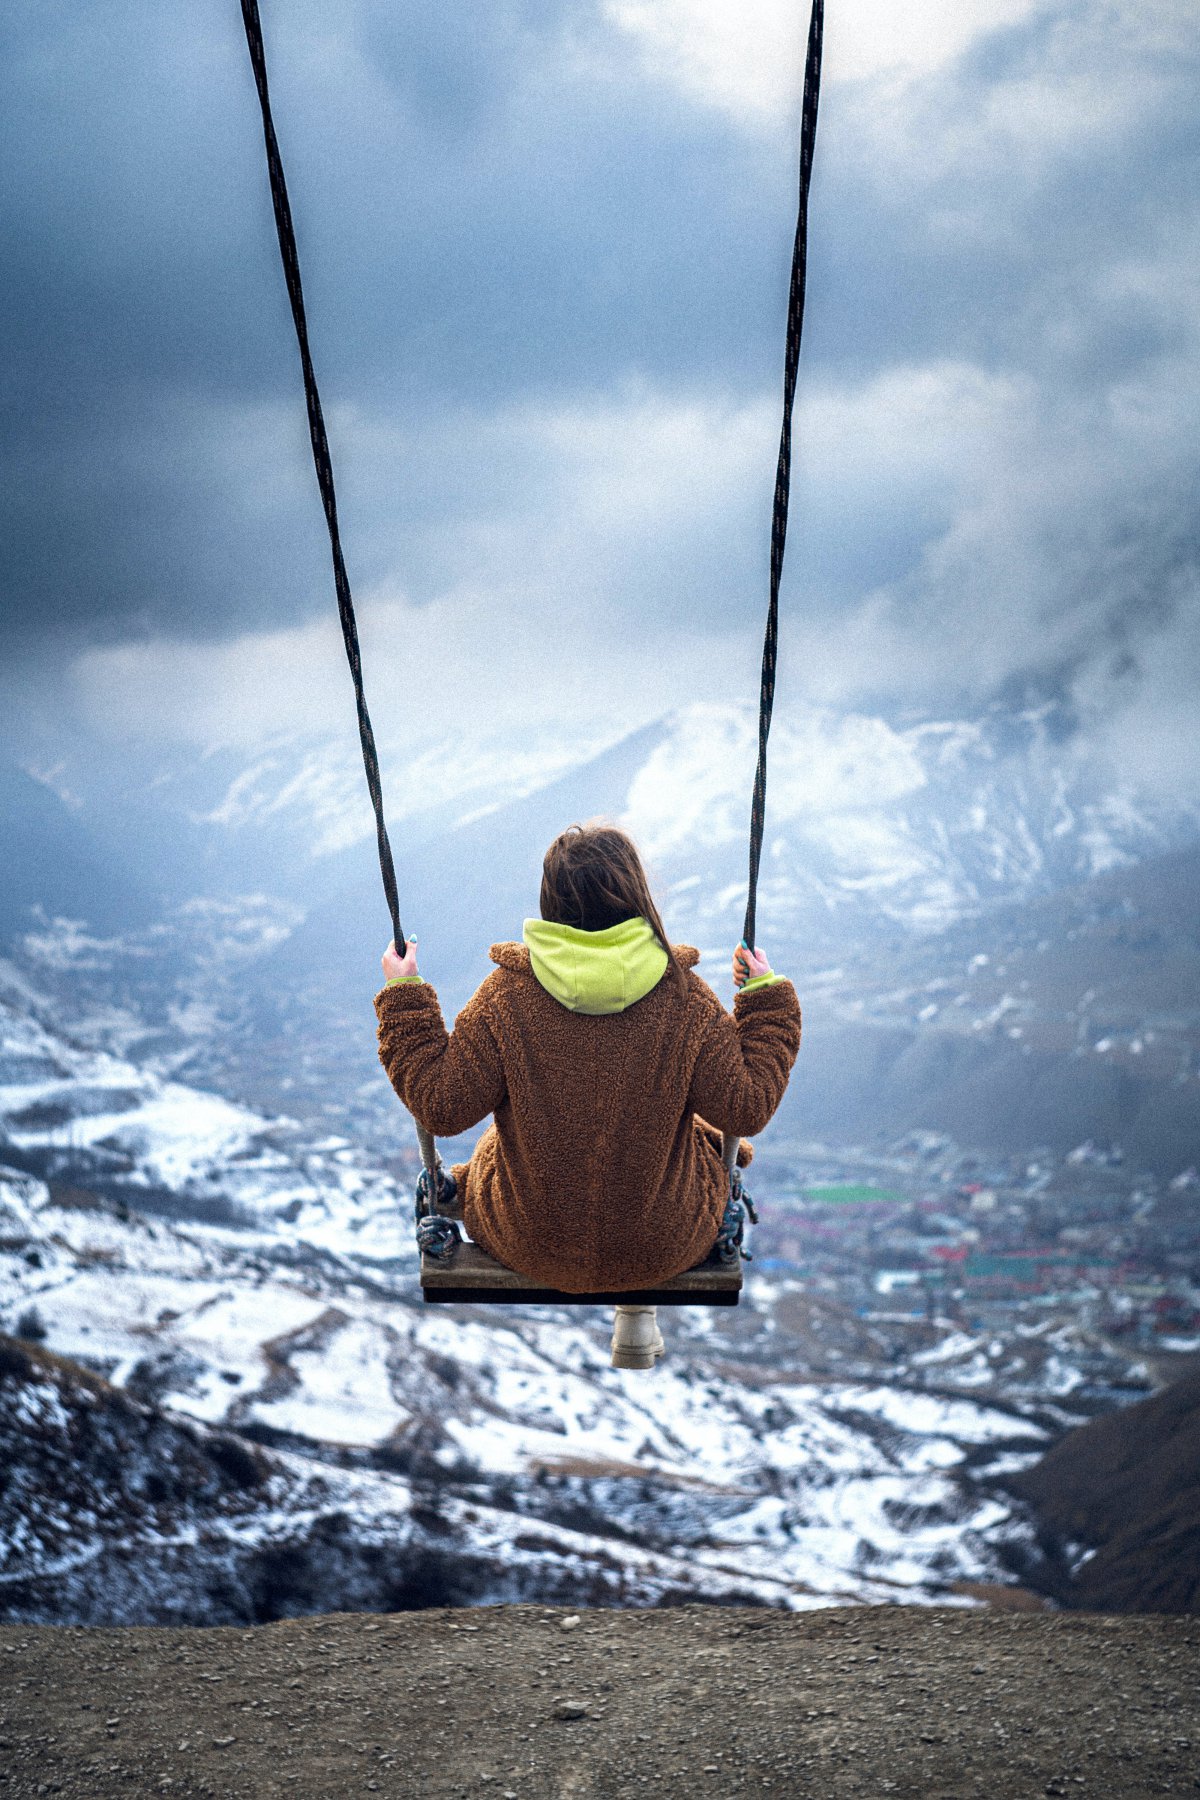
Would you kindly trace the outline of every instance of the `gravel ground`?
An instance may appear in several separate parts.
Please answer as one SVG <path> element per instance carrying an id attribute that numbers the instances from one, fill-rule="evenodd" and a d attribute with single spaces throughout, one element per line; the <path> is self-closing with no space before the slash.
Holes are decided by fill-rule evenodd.
<path id="1" fill-rule="evenodd" d="M 1177 1616 L 1115 1616 L 894 1608 L 840 1609 L 802 1614 L 707 1608 L 569 1613 L 525 1606 L 381 1615 L 330 1615 L 240 1630 L 0 1628 L 0 1800 L 36 1795 L 303 1796 L 327 1800 L 353 1795 L 487 1796 L 491 1800 L 624 1796 L 652 1790 L 672 1795 L 905 1796 L 929 1800 L 1020 1800 L 1045 1795 L 1137 1798 L 1200 1793 L 1200 1619 Z"/>

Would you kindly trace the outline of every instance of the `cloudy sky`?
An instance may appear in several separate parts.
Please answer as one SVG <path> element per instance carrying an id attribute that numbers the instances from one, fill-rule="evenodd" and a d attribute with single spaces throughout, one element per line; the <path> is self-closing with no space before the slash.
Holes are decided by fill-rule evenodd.
<path id="1" fill-rule="evenodd" d="M 278 127 L 287 166 L 378 728 L 393 746 L 411 738 L 432 696 L 469 741 L 527 727 L 604 737 L 688 699 L 753 696 L 763 615 L 805 17 L 789 0 L 342 0 L 262 0 Z M 1200 458 L 1200 188 L 1195 0 L 829 0 L 781 703 L 955 710 L 1026 689 L 1065 694 L 1087 742 L 1167 789 L 1200 782 L 1194 703 L 1200 660 L 1197 499 Z M 0 115 L 5 119 L 0 697 L 12 749 L 46 753 L 59 729 L 121 743 L 256 746 L 299 721 L 318 733 L 348 726 L 348 695 L 237 1 L 14 0 L 0 29 Z"/>

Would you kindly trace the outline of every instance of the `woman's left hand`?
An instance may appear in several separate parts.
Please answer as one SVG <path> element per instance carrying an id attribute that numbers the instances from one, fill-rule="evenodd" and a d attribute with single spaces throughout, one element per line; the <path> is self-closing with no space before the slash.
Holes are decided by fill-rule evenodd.
<path id="1" fill-rule="evenodd" d="M 771 974 L 772 970 L 766 955 L 758 946 L 752 951 L 743 940 L 735 949 L 733 955 L 733 972 L 735 989 L 740 990 L 748 980 Z"/>
<path id="2" fill-rule="evenodd" d="M 415 937 L 407 939 L 405 956 L 401 957 L 398 953 L 394 941 L 390 943 L 382 958 L 382 963 L 385 979 L 412 978 L 418 976 L 417 961 L 417 941 Z"/>

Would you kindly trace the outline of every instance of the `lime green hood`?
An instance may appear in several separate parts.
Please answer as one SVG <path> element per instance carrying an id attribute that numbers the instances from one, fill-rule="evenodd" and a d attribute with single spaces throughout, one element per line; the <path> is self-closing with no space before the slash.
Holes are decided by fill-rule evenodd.
<path id="1" fill-rule="evenodd" d="M 669 962 L 666 953 L 646 919 L 638 917 L 599 931 L 589 932 L 565 925 L 530 919 L 524 922 L 523 939 L 529 951 L 532 971 L 544 989 L 569 1010 L 588 1015 L 604 1015 L 622 1012 L 648 994 L 660 982 Z"/>

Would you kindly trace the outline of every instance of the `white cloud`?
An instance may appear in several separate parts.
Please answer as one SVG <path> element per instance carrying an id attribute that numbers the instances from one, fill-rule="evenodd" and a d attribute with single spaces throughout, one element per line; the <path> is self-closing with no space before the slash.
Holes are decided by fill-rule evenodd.
<path id="1" fill-rule="evenodd" d="M 752 697 L 766 591 L 730 595 L 730 625 L 704 625 L 688 600 L 687 583 L 704 577 L 702 545 L 750 532 L 763 555 L 778 425 L 776 396 L 767 393 L 736 404 L 704 395 L 669 395 L 635 383 L 622 393 L 440 420 L 417 441 L 385 419 L 340 410 L 334 424 L 346 466 L 396 468 L 417 463 L 461 471 L 459 516 L 438 515 L 434 551 L 445 581 L 435 598 L 417 606 L 398 573 L 358 596 L 367 688 L 381 743 L 418 745 L 424 704 L 453 712 L 466 745 L 521 731 L 608 738 L 695 698 Z M 892 369 L 869 381 L 807 387 L 798 416 L 797 545 L 810 515 L 851 521 L 871 512 L 952 521 L 974 503 L 1000 442 L 1037 407 L 1023 383 L 958 362 Z M 351 692 L 331 594 L 327 617 L 211 643 L 156 639 L 90 649 L 73 665 L 74 692 L 88 724 L 111 737 L 166 737 L 201 746 L 261 747 L 292 733 L 353 741 Z M 862 665 L 833 679 L 838 698 L 869 681 Z M 814 595 L 799 603 L 800 630 L 813 630 Z M 813 679 L 828 688 L 830 658 L 822 653 Z M 851 622 L 835 628 L 835 641 L 857 633 Z"/>
<path id="2" fill-rule="evenodd" d="M 725 0 L 604 0 L 607 18 L 633 39 L 650 71 L 696 98 L 723 109 L 747 124 L 773 122 L 798 111 L 808 11 L 793 0 L 742 0 L 736 7 Z M 823 80 L 830 83 L 885 80 L 923 75 L 947 65 L 987 32 L 1021 21 L 1035 10 L 1040 0 L 911 0 L 901 7 L 892 0 L 841 0 L 826 13 Z"/>
<path id="3" fill-rule="evenodd" d="M 755 489 L 769 497 L 777 427 L 775 399 L 761 394 L 732 400 L 714 392 L 672 393 L 633 377 L 616 390 L 521 402 L 493 413 L 461 412 L 440 416 L 414 441 L 411 432 L 380 416 L 342 412 L 336 422 L 346 459 L 363 466 L 455 470 L 457 485 L 436 525 L 436 547 L 445 585 L 512 586 L 576 612 L 598 598 L 655 557 L 662 543 L 728 527 Z M 671 595 L 648 597 L 669 605 Z"/>
<path id="4" fill-rule="evenodd" d="M 813 617 L 798 595 L 781 668 L 781 702 L 853 703 L 872 690 L 919 707 L 978 704 L 1015 676 L 1063 679 L 1086 741 L 1113 766 L 1165 794 L 1200 797 L 1200 730 L 1194 704 L 1200 673 L 1200 561 L 1193 518 L 1200 353 L 1188 345 L 1117 380 L 1078 393 L 1034 378 L 976 379 L 959 367 L 914 371 L 907 383 L 896 370 L 855 396 L 825 396 L 824 434 L 836 443 L 839 412 L 864 438 L 882 441 L 882 456 L 842 478 L 857 488 L 861 517 L 872 467 L 881 477 L 880 504 L 888 503 L 887 450 L 911 433 L 917 477 L 906 495 L 902 467 L 893 489 L 912 510 L 940 483 L 946 520 L 930 532 L 914 568 L 834 616 Z M 879 433 L 872 424 L 884 399 L 895 408 L 894 430 Z"/>
<path id="5" fill-rule="evenodd" d="M 830 504 L 839 517 L 860 518 L 865 526 L 879 512 L 922 519 L 949 518 L 972 492 L 1003 441 L 1037 404 L 1033 383 L 1021 375 L 989 370 L 968 362 L 949 360 L 895 365 L 865 380 L 816 383 L 811 378 L 797 405 L 795 455 L 800 466 L 799 518 Z"/>
<path id="6" fill-rule="evenodd" d="M 826 132 L 820 155 L 844 169 L 854 167 L 885 203 L 913 213 L 933 235 L 959 246 L 1011 239 L 1019 257 L 1034 243 L 1054 255 L 1045 218 L 1031 225 L 1028 205 L 1053 201 L 1065 183 L 1068 195 L 1053 210 L 1069 240 L 1090 225 L 1097 261 L 1105 261 L 1120 245 L 1086 209 L 1111 202 L 1112 173 L 1104 159 L 1118 154 L 1134 165 L 1147 158 L 1147 132 L 1172 114 L 1185 118 L 1193 108 L 1199 45 L 1193 0 L 1041 0 L 983 24 L 986 29 L 1029 17 L 1032 29 L 989 66 L 946 64 L 911 70 L 911 79 L 872 79 L 840 95 L 835 130 Z M 1147 208 L 1156 204 L 1152 185 L 1145 195 Z M 958 18 L 957 7 L 946 7 L 946 18 Z"/>
<path id="7" fill-rule="evenodd" d="M 780 683 L 782 713 L 819 705 L 852 709 L 881 692 L 918 706 L 974 705 L 1018 671 L 1072 670 L 1083 718 L 1116 747 L 1119 716 L 1135 720 L 1140 759 L 1165 773 L 1186 763 L 1160 743 L 1167 715 L 1155 702 L 1191 658 L 1200 601 L 1173 568 L 1185 551 L 1173 539 L 1186 512 L 1200 356 L 1192 342 L 1079 392 L 1043 373 L 990 370 L 959 359 L 892 367 L 866 380 L 807 384 L 798 416 L 797 512 L 785 598 Z M 438 516 L 436 552 L 445 562 L 445 587 L 418 606 L 395 576 L 359 597 L 368 693 L 385 755 L 423 762 L 419 784 L 439 798 L 483 789 L 501 743 L 517 781 L 686 703 L 754 697 L 763 594 L 729 595 L 729 626 L 705 624 L 683 604 L 700 543 L 765 529 L 778 403 L 769 395 L 738 404 L 635 387 L 620 394 L 443 421 L 421 442 L 404 442 L 385 420 L 342 414 L 336 428 L 348 461 L 383 466 L 411 457 L 462 471 L 459 517 Z M 348 799 L 359 783 L 350 686 L 331 600 L 327 618 L 211 644 L 158 640 L 92 649 L 75 662 L 71 679 L 86 723 L 109 734 L 261 749 L 296 731 L 345 746 L 333 775 L 324 754 L 305 775 L 311 805 L 326 782 L 331 832 L 350 830 Z M 921 520 L 908 567 L 834 607 L 800 580 L 807 534 L 822 535 L 826 561 L 853 555 L 856 533 Z M 1096 274 L 1106 293 L 1147 292 L 1164 318 L 1177 316 L 1194 274 L 1182 268 L 1147 285 L 1130 269 Z M 228 804 L 243 809 L 287 805 L 267 774 Z M 1189 725 L 1181 698 L 1175 729 Z"/>
<path id="8" fill-rule="evenodd" d="M 336 729 L 346 694 L 337 624 L 322 621 L 274 631 L 253 633 L 216 643 L 192 643 L 162 638 L 90 649 L 77 657 L 71 672 L 75 695 L 86 722 L 108 738 L 160 737 L 208 748 L 261 743 L 283 732 L 327 733 Z"/>
<path id="9" fill-rule="evenodd" d="M 434 719 L 440 737 L 447 721 L 457 717 L 468 735 L 529 724 L 594 731 L 608 717 L 617 729 L 659 712 L 658 693 L 677 700 L 682 672 L 694 665 L 686 652 L 676 670 L 664 669 L 649 645 L 590 630 L 586 621 L 554 620 L 543 606 L 522 606 L 523 595 L 498 590 L 457 590 L 422 608 L 379 596 L 362 602 L 360 624 L 368 697 L 382 742 L 418 743 Z M 73 669 L 75 691 L 88 723 L 110 737 L 166 737 L 204 747 L 268 745 L 281 735 L 334 736 L 353 721 L 352 693 L 337 622 L 322 621 L 279 631 L 254 633 L 210 645 L 163 639 L 91 650 L 78 657 Z"/>
<path id="10" fill-rule="evenodd" d="M 415 606 L 398 575 L 360 595 L 359 608 L 368 698 L 382 742 L 414 744 L 427 732 L 426 718 L 454 718 L 466 739 L 531 730 L 610 738 L 697 694 L 719 691 L 731 649 L 743 656 L 728 678 L 753 681 L 753 647 L 743 629 L 676 625 L 688 595 L 661 590 L 662 571 L 676 562 L 686 582 L 688 542 L 740 510 L 753 490 L 770 491 L 772 444 L 771 406 L 662 396 L 639 387 L 592 404 L 580 401 L 446 421 L 416 447 L 380 420 L 341 413 L 336 426 L 345 461 L 388 466 L 405 455 L 463 471 L 462 516 L 438 519 L 437 542 L 446 584 L 433 600 Z M 282 733 L 335 734 L 352 723 L 351 691 L 331 594 L 329 617 L 210 644 L 161 639 L 90 649 L 73 664 L 73 690 L 88 723 L 110 736 L 160 736 L 202 745 L 265 745 Z M 495 470 L 505 470 L 509 491 L 495 490 Z"/>

